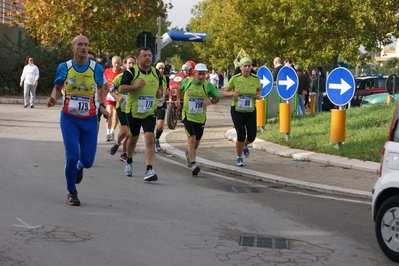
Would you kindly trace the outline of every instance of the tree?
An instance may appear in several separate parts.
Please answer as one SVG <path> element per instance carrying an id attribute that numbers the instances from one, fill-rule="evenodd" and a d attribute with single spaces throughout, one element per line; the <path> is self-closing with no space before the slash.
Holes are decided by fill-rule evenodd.
<path id="1" fill-rule="evenodd" d="M 384 65 L 387 69 L 392 68 L 393 68 L 393 69 L 397 67 L 399 60 L 399 58 L 395 57 L 391 57 L 393 58 L 388 59 Z"/>
<path id="2" fill-rule="evenodd" d="M 334 67 L 339 53 L 346 62 L 357 65 L 363 57 L 359 50 L 361 43 L 367 51 L 380 52 L 380 45 L 388 44 L 391 40 L 389 35 L 397 36 L 399 23 L 395 16 L 398 10 L 399 0 L 367 0 L 363 1 L 353 0 L 344 1 L 338 0 L 323 0 L 317 1 L 305 0 L 301 1 L 281 0 L 233 0 L 215 1 L 205 0 L 195 6 L 193 12 L 194 18 L 190 20 L 189 27 L 195 31 L 206 31 L 210 37 L 206 40 L 207 58 L 214 65 L 219 65 L 231 64 L 240 49 L 244 48 L 253 58 L 257 58 L 259 62 L 271 62 L 275 56 L 290 57 L 296 62 L 306 67 L 329 63 Z M 196 44 L 195 49 L 199 52 L 201 47 Z"/>
<path id="3" fill-rule="evenodd" d="M 20 14 L 19 19 L 24 23 L 24 27 L 31 36 L 37 40 L 40 44 L 48 46 L 56 46 L 62 43 L 70 43 L 73 38 L 79 34 L 84 34 L 89 38 L 91 49 L 98 53 L 122 54 L 131 53 L 137 50 L 136 43 L 136 38 L 139 33 L 143 31 L 157 32 L 157 18 L 159 15 L 165 17 L 167 9 L 172 7 L 171 3 L 167 4 L 160 0 L 132 0 L 126 1 L 88 0 L 25 0 L 25 18 Z"/>

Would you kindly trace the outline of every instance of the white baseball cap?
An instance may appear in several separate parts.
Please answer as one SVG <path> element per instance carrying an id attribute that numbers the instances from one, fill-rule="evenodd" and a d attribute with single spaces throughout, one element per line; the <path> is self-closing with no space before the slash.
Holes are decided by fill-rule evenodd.
<path id="1" fill-rule="evenodd" d="M 205 64 L 201 63 L 200 63 L 196 64 L 196 65 L 194 70 L 197 71 L 208 71 L 208 70 Z"/>

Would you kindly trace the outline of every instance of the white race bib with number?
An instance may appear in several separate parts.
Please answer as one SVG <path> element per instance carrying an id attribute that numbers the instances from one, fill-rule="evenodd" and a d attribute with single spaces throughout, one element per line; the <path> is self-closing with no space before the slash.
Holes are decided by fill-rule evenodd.
<path id="1" fill-rule="evenodd" d="M 88 116 L 90 111 L 90 97 L 81 96 L 75 95 L 71 95 L 70 97 L 70 101 L 68 107 L 68 111 L 70 114 L 82 116 Z"/>
<path id="2" fill-rule="evenodd" d="M 188 112 L 192 114 L 199 114 L 203 112 L 203 98 L 189 98 L 189 104 L 188 108 L 189 108 Z"/>
<path id="3" fill-rule="evenodd" d="M 154 104 L 154 96 L 139 96 L 138 99 L 138 113 L 144 113 L 152 111 L 152 108 Z"/>
<path id="4" fill-rule="evenodd" d="M 237 106 L 237 110 L 246 111 L 251 110 L 253 105 L 253 100 L 252 96 L 248 96 L 242 95 L 243 96 L 238 96 Z"/>

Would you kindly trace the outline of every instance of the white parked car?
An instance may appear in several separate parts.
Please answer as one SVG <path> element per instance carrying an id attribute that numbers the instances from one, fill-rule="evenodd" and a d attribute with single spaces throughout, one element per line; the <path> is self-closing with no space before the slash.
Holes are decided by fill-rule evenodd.
<path id="1" fill-rule="evenodd" d="M 374 186 L 372 202 L 372 215 L 375 222 L 375 228 L 377 240 L 380 247 L 384 254 L 390 259 L 396 262 L 399 262 L 399 103 L 394 112 L 387 141 L 384 146 L 381 157 L 380 176 Z"/>

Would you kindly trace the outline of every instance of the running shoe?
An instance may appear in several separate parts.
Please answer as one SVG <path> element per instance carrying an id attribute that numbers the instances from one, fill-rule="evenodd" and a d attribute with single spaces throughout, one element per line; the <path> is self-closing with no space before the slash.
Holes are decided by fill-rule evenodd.
<path id="1" fill-rule="evenodd" d="M 186 162 L 187 167 L 191 167 L 191 164 L 189 156 L 187 149 L 185 152 Z"/>
<path id="2" fill-rule="evenodd" d="M 80 206 L 80 201 L 77 196 L 77 191 L 75 190 L 71 191 L 70 191 L 67 197 L 66 203 L 71 206 Z"/>
<path id="3" fill-rule="evenodd" d="M 111 141 L 111 134 L 107 134 L 106 137 L 106 141 L 109 142 Z"/>
<path id="4" fill-rule="evenodd" d="M 33 103 L 30 107 L 30 108 L 34 108 L 34 107 Z"/>
<path id="5" fill-rule="evenodd" d="M 24 108 L 26 108 L 30 105 L 26 104 L 25 103 Z"/>
<path id="6" fill-rule="evenodd" d="M 126 153 L 122 153 L 120 156 L 120 161 L 122 161 L 126 163 L 127 159 L 127 154 Z"/>
<path id="7" fill-rule="evenodd" d="M 159 140 L 156 140 L 155 143 L 155 150 L 156 152 L 160 152 L 161 150 L 161 148 Z"/>
<path id="8" fill-rule="evenodd" d="M 133 168 L 132 164 L 130 164 L 126 163 L 124 168 L 124 172 L 125 176 L 129 176 L 129 177 L 133 176 Z"/>
<path id="9" fill-rule="evenodd" d="M 244 166 L 243 159 L 242 157 L 238 157 L 235 162 L 235 165 L 238 166 Z"/>
<path id="10" fill-rule="evenodd" d="M 246 146 L 244 146 L 243 151 L 243 153 L 246 158 L 249 157 L 250 153 L 248 147 Z"/>
<path id="11" fill-rule="evenodd" d="M 111 136 L 110 141 L 115 141 L 115 134 L 113 133 L 111 133 Z"/>
<path id="12" fill-rule="evenodd" d="M 77 169 L 77 174 L 75 183 L 78 184 L 82 181 L 83 177 L 83 169 Z"/>
<path id="13" fill-rule="evenodd" d="M 194 176 L 199 175 L 197 174 L 201 171 L 199 167 L 195 164 L 193 164 L 192 166 L 191 164 L 192 174 Z"/>
<path id="14" fill-rule="evenodd" d="M 145 174 L 144 181 L 157 181 L 158 179 L 158 178 L 153 169 L 148 169 L 150 170 L 147 170 Z"/>
<path id="15" fill-rule="evenodd" d="M 120 145 L 119 145 L 115 143 L 111 148 L 109 151 L 110 154 L 113 155 L 116 153 Z"/>

